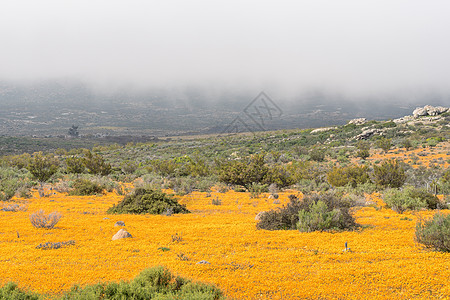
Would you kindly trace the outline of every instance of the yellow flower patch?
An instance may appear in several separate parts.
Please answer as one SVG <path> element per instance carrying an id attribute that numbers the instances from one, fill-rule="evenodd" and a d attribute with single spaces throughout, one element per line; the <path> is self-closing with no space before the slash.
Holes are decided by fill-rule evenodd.
<path id="1" fill-rule="evenodd" d="M 297 231 L 273 231 L 257 230 L 254 218 L 258 212 L 280 207 L 288 201 L 288 195 L 298 193 L 294 191 L 280 193 L 280 204 L 275 204 L 265 196 L 252 200 L 247 193 L 224 193 L 213 192 L 211 197 L 195 192 L 178 199 L 194 213 L 174 216 L 134 215 L 106 215 L 106 210 L 124 197 L 112 193 L 102 196 L 69 196 L 57 194 L 47 198 L 29 198 L 28 211 L 8 212 L 0 211 L 0 285 L 13 280 L 21 287 L 51 295 L 58 294 L 77 283 L 82 285 L 105 281 L 130 280 L 146 268 L 158 265 L 165 265 L 176 274 L 196 280 L 213 283 L 223 290 L 228 297 L 236 299 L 425 299 L 440 299 L 450 296 L 450 254 L 426 251 L 414 242 L 414 226 L 419 217 L 432 217 L 433 211 L 398 214 L 384 207 L 380 199 L 375 195 L 371 199 L 374 205 L 356 210 L 357 223 L 364 225 L 364 229 L 354 232 L 324 233 L 301 233 Z M 58 211 L 64 215 L 55 228 L 50 230 L 33 228 L 29 220 L 29 214 L 40 209 L 46 212 Z M 114 227 L 115 221 L 124 221 L 133 238 L 112 241 L 111 237 L 121 228 Z M 61 242 L 75 240 L 75 245 L 49 250 L 35 249 L 40 243 Z M 222 205 L 212 205 L 212 199 L 217 197 L 222 201 Z M 171 241 L 174 234 L 181 235 L 182 241 Z M 346 241 L 351 251 L 344 252 Z M 210 264 L 196 264 L 204 259 Z"/>

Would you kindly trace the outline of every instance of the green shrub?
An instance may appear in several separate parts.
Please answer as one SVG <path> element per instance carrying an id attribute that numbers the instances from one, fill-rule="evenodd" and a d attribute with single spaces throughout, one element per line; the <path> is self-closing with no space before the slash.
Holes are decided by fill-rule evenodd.
<path id="1" fill-rule="evenodd" d="M 68 173 L 79 174 L 83 173 L 84 172 L 86 167 L 85 166 L 84 159 L 80 157 L 72 156 L 70 157 L 68 157 L 65 162 L 66 164 L 66 169 Z"/>
<path id="2" fill-rule="evenodd" d="M 358 150 L 356 155 L 361 158 L 364 159 L 368 158 L 370 155 L 370 144 L 366 141 L 359 141 L 357 144 L 357 148 Z"/>
<path id="3" fill-rule="evenodd" d="M 399 188 L 404 184 L 406 180 L 406 176 L 404 168 L 399 164 L 397 160 L 386 160 L 381 163 L 380 167 L 379 165 L 374 165 L 374 173 L 373 173 L 376 184 L 381 187 Z"/>
<path id="4" fill-rule="evenodd" d="M 407 193 L 397 189 L 387 189 L 383 195 L 383 200 L 389 208 L 401 214 L 402 213 L 407 210 L 417 210 L 426 207 L 425 203 L 416 198 L 409 197 Z"/>
<path id="5" fill-rule="evenodd" d="M 59 162 L 53 155 L 49 154 L 45 155 L 41 152 L 33 153 L 33 157 L 29 161 L 28 165 L 26 167 L 31 174 L 39 181 L 41 185 L 52 177 L 58 170 L 59 166 Z"/>
<path id="6" fill-rule="evenodd" d="M 334 230 L 345 229 L 345 225 L 343 216 L 340 209 L 336 209 L 330 210 L 324 201 L 320 200 L 315 203 L 311 203 L 309 210 L 303 209 L 298 212 L 299 220 L 297 224 L 297 229 L 301 232 L 308 232 L 330 230 Z"/>
<path id="7" fill-rule="evenodd" d="M 16 193 L 22 191 L 26 194 L 31 186 L 32 186 L 32 182 L 27 178 L 26 173 L 24 173 L 25 170 L 18 170 L 8 167 L 4 168 L 0 168 L 0 201 L 7 201 L 11 199 Z"/>
<path id="8" fill-rule="evenodd" d="M 0 299 L 4 299 L 7 300 L 11 299 L 18 300 L 38 300 L 43 298 L 41 296 L 34 293 L 24 291 L 24 290 L 18 288 L 17 284 L 10 282 L 0 288 Z"/>
<path id="9" fill-rule="evenodd" d="M 300 231 L 333 230 L 354 229 L 357 225 L 353 217 L 350 213 L 350 209 L 354 204 L 347 199 L 343 199 L 332 193 L 324 193 L 320 194 L 313 194 L 306 196 L 301 200 L 295 197 L 290 197 L 290 202 L 285 206 L 276 210 L 272 210 L 262 214 L 260 220 L 257 224 L 258 229 L 274 230 L 287 229 L 299 229 Z"/>
<path id="10" fill-rule="evenodd" d="M 289 172 L 287 167 L 281 166 L 274 166 L 271 168 L 269 168 L 268 172 L 263 180 L 265 184 L 269 185 L 274 184 L 277 186 L 282 188 L 290 186 L 294 184 L 295 182 L 294 176 L 291 175 L 291 172 Z"/>
<path id="11" fill-rule="evenodd" d="M 450 252 L 450 215 L 444 215 L 440 213 L 436 213 L 431 220 L 425 221 L 419 221 L 416 225 L 415 238 L 417 242 L 422 244 L 429 248 L 439 251 Z"/>
<path id="12" fill-rule="evenodd" d="M 350 166 L 348 167 L 335 167 L 332 171 L 327 174 L 327 179 L 329 183 L 335 187 L 339 187 L 349 185 L 355 187 L 360 184 L 364 184 L 365 183 L 370 182 L 368 171 L 368 166 Z"/>
<path id="13" fill-rule="evenodd" d="M 173 197 L 162 192 L 163 191 L 154 190 L 147 188 L 136 188 L 132 194 L 126 196 L 122 201 L 110 208 L 107 212 L 113 214 L 121 214 L 125 213 L 134 214 L 161 214 L 170 209 L 174 213 L 189 213 L 189 212 L 184 205 L 180 205 Z"/>
<path id="14" fill-rule="evenodd" d="M 75 180 L 72 185 L 72 189 L 69 193 L 69 195 L 77 195 L 79 196 L 94 195 L 103 193 L 104 188 L 99 184 L 91 181 L 87 179 L 81 179 L 81 178 Z"/>
<path id="15" fill-rule="evenodd" d="M 128 160 L 126 160 L 121 163 L 121 169 L 124 174 L 132 174 L 137 170 L 139 166 L 136 162 Z"/>
<path id="16" fill-rule="evenodd" d="M 325 150 L 318 148 L 313 148 L 310 152 L 310 156 L 311 160 L 319 162 L 321 162 L 325 160 Z"/>
<path id="17" fill-rule="evenodd" d="M 387 153 L 390 149 L 392 146 L 391 139 L 388 139 L 384 137 L 383 137 L 376 142 L 377 146 L 377 147 L 381 148 L 384 152 L 385 153 Z"/>
<path id="18" fill-rule="evenodd" d="M 145 300 L 148 299 L 191 299 L 218 300 L 223 299 L 223 293 L 216 287 L 209 284 L 191 282 L 190 280 L 177 276 L 172 275 L 168 270 L 163 267 L 154 267 L 143 271 L 134 279 L 129 282 L 111 283 L 101 283 L 93 285 L 89 285 L 83 288 L 79 286 L 75 286 L 61 298 L 63 299 L 72 300 L 125 299 Z"/>
<path id="19" fill-rule="evenodd" d="M 105 161 L 101 155 L 92 152 L 88 150 L 86 151 L 85 152 L 85 156 L 83 160 L 85 166 L 89 174 L 98 175 L 96 174 L 105 176 L 111 173 L 112 171 L 111 165 Z"/>
<path id="20" fill-rule="evenodd" d="M 234 160 L 225 162 L 215 161 L 218 165 L 218 169 L 219 181 L 229 184 L 241 185 L 247 187 L 254 183 L 262 183 L 267 175 L 269 168 L 265 165 L 264 160 L 265 156 L 262 154 L 256 154 L 244 160 Z"/>
<path id="21" fill-rule="evenodd" d="M 268 192 L 268 185 L 264 184 L 254 183 L 252 183 L 249 187 L 248 189 L 250 193 L 250 197 L 253 198 L 258 198 L 262 193 L 267 192 Z"/>
<path id="22" fill-rule="evenodd" d="M 435 209 L 446 208 L 446 204 L 441 202 L 437 197 L 423 189 L 418 189 L 411 186 L 407 186 L 402 190 L 396 189 L 392 189 L 386 190 L 383 196 L 383 199 L 387 206 L 399 213 L 402 213 L 407 210 L 416 210 L 424 208 Z"/>

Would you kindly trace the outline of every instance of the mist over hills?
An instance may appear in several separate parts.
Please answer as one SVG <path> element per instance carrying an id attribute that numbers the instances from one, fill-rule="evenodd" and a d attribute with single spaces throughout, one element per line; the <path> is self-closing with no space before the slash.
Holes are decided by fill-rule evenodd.
<path id="1" fill-rule="evenodd" d="M 322 89 L 311 89 L 295 94 L 287 95 L 274 90 L 267 90 L 268 103 L 279 110 L 275 115 L 267 115 L 260 103 L 253 102 L 258 114 L 254 120 L 243 110 L 255 100 L 261 91 L 248 89 L 215 89 L 190 86 L 173 88 L 155 88 L 146 90 L 118 89 L 111 92 L 96 89 L 80 81 L 68 80 L 55 80 L 30 83 L 0 81 L 0 134 L 6 136 L 64 136 L 72 125 L 79 126 L 80 135 L 112 136 L 127 135 L 167 136 L 201 134 L 217 134 L 223 132 L 235 119 L 249 126 L 240 126 L 239 131 L 268 130 L 317 127 L 343 124 L 350 119 L 360 117 L 377 120 L 387 120 L 410 114 L 415 107 L 427 104 L 436 105 L 448 105 L 450 98 L 433 92 L 422 93 L 413 95 L 391 94 L 357 97 Z M 263 122 L 259 124 L 253 124 L 258 118 Z"/>

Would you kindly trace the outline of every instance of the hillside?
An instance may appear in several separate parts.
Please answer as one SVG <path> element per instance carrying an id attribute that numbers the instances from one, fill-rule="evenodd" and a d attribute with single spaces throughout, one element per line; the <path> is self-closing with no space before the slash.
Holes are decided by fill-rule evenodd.
<path id="1" fill-rule="evenodd" d="M 0 171 L 0 253 L 2 258 L 0 287 L 13 280 L 21 289 L 35 291 L 47 299 L 62 295 L 75 284 L 83 286 L 100 282 L 130 281 L 147 268 L 162 265 L 176 275 L 216 286 L 227 299 L 442 299 L 450 296 L 450 285 L 446 282 L 450 274 L 449 251 L 434 248 L 417 238 L 419 225 L 435 216 L 450 216 L 450 113 L 443 112 L 435 116 L 425 114 L 385 121 L 353 120 L 342 126 L 238 134 L 173 137 L 147 143 L 107 144 L 83 148 L 64 149 L 55 143 L 56 150 L 40 153 L 2 156 Z M 52 228 L 34 228 L 29 217 L 40 210 L 61 217 Z M 177 201 L 186 213 L 178 214 L 163 201 Z M 125 198 L 137 214 L 118 210 Z M 119 229 L 125 229 L 132 237 L 112 240 Z M 152 205 L 163 213 L 151 214 L 143 209 Z M 343 217 L 352 219 L 345 224 Z M 442 235 L 450 242 L 450 235 Z M 120 221 L 126 226 L 115 226 Z"/>

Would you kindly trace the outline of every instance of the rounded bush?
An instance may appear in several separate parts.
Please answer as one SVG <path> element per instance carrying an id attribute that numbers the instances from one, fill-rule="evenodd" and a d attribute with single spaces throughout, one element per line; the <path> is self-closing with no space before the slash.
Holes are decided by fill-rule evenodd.
<path id="1" fill-rule="evenodd" d="M 417 242 L 423 244 L 425 247 L 444 252 L 450 252 L 450 215 L 444 215 L 440 213 L 436 213 L 431 220 L 425 221 L 420 221 L 416 224 L 416 228 L 415 237 Z"/>
<path id="2" fill-rule="evenodd" d="M 122 214 L 126 213 L 133 214 L 161 214 L 167 211 L 174 213 L 189 213 L 185 206 L 178 203 L 172 196 L 168 195 L 161 191 L 154 190 L 147 188 L 136 188 L 132 194 L 125 196 L 123 200 L 106 211 L 112 214 Z"/>

